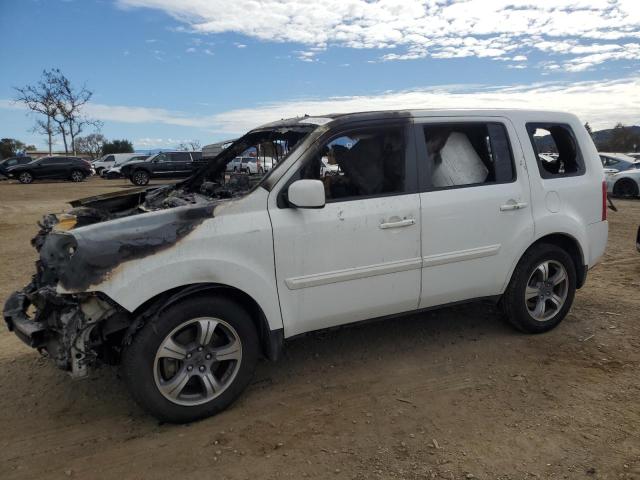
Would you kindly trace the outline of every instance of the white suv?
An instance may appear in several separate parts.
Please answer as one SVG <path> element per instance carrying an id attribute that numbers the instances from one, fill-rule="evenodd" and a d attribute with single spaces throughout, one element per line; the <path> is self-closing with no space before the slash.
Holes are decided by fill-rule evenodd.
<path id="1" fill-rule="evenodd" d="M 608 233 L 604 177 L 600 160 L 588 133 L 575 116 L 563 113 L 499 110 L 477 110 L 375 112 L 289 119 L 255 129 L 232 144 L 190 178 L 178 184 L 138 189 L 72 202 L 73 209 L 61 217 L 48 215 L 33 243 L 40 251 L 40 264 L 33 282 L 7 300 L 3 313 L 10 330 L 78 378 L 99 362 L 120 363 L 130 392 L 145 409 L 164 421 L 184 422 L 214 414 L 228 406 L 248 384 L 260 355 L 277 359 L 285 339 L 314 330 L 479 299 L 493 299 L 501 305 L 512 324 L 523 332 L 540 333 L 554 328 L 569 312 L 575 293 L 604 252 Z M 247 149 L 266 141 L 279 142 L 288 154 L 256 184 L 250 176 L 234 176 L 225 184 L 224 166 Z M 340 167 L 331 175 L 321 175 L 325 156 Z M 541 162 L 541 149 L 559 154 Z M 31 305 L 37 310 L 33 317 L 26 314 Z"/>
<path id="2" fill-rule="evenodd" d="M 129 153 L 120 153 L 118 154 L 108 154 L 103 156 L 99 159 L 94 161 L 92 164 L 95 170 L 97 175 L 101 175 L 103 171 L 106 171 L 112 168 L 119 166 L 128 161 L 134 157 L 141 154 Z"/>

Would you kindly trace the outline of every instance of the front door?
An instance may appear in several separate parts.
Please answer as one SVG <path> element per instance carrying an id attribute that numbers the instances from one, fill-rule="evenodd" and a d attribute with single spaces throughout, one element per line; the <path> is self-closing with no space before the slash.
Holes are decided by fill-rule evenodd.
<path id="1" fill-rule="evenodd" d="M 405 125 L 355 128 L 323 139 L 296 166 L 297 170 L 292 176 L 283 178 L 284 186 L 275 188 L 269 199 L 269 209 L 273 230 L 277 283 L 286 337 L 308 331 L 411 310 L 417 307 L 420 288 L 420 221 L 419 196 L 416 191 L 415 146 L 411 130 Z M 327 204 L 321 209 L 304 209 L 291 207 L 286 201 L 286 188 L 296 179 L 320 179 L 324 182 Z M 321 176 L 322 160 L 340 166 L 340 171 L 334 175 Z"/>
<path id="2" fill-rule="evenodd" d="M 422 277 L 421 308 L 500 294 L 514 264 L 533 238 L 533 220 L 530 202 L 528 175 L 524 163 L 524 157 L 515 132 L 510 122 L 491 119 L 471 121 L 416 120 L 417 155 L 421 181 Z"/>

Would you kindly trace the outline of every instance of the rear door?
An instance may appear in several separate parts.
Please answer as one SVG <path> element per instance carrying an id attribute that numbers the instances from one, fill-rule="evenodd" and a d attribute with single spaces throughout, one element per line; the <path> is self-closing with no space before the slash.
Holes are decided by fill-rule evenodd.
<path id="1" fill-rule="evenodd" d="M 53 179 L 62 178 L 65 171 L 65 167 L 68 163 L 67 157 L 48 157 L 40 160 L 34 168 L 34 172 L 38 178 Z"/>
<path id="2" fill-rule="evenodd" d="M 416 119 L 416 132 L 420 186 L 422 249 L 422 282 L 420 308 L 500 294 L 512 266 L 523 250 L 533 239 L 533 221 L 527 172 L 524 166 L 524 157 L 514 129 L 509 120 L 496 118 L 467 119 Z"/>
<path id="3" fill-rule="evenodd" d="M 273 229 L 277 284 L 286 336 L 365 319 L 414 310 L 417 306 L 420 289 L 420 214 L 416 178 L 414 142 L 408 122 L 357 127 L 339 131 L 318 141 L 317 145 L 300 160 L 292 177 L 281 181 L 284 185 L 274 190 L 269 197 L 269 211 Z M 301 209 L 290 206 L 286 201 L 287 186 L 297 179 L 318 179 L 324 182 L 327 203 L 322 209 Z M 341 164 L 341 175 L 322 178 L 320 169 L 323 156 Z"/>

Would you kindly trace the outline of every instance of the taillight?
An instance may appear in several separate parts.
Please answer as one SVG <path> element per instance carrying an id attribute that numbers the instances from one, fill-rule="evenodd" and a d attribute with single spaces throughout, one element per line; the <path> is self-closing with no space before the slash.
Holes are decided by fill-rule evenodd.
<path id="1" fill-rule="evenodd" d="M 606 221 L 607 219 L 607 185 L 606 181 L 602 181 L 602 221 Z"/>

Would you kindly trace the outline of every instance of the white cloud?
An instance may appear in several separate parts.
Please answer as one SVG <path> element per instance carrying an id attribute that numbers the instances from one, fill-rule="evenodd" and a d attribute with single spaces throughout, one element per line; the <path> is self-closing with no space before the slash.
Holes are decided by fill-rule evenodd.
<path id="1" fill-rule="evenodd" d="M 409 60 L 427 57 L 440 58 L 473 57 L 503 59 L 508 55 L 519 56 L 535 50 L 550 55 L 564 55 L 570 57 L 559 61 L 571 71 L 576 69 L 570 61 L 581 55 L 614 51 L 625 44 L 640 45 L 640 2 L 636 0 L 471 0 L 317 0 L 309 3 L 296 0 L 237 0 L 230 2 L 223 0 L 117 0 L 123 8 L 143 7 L 163 10 L 195 32 L 204 33 L 234 32 L 266 41 L 289 42 L 305 45 L 304 51 L 323 50 L 331 46 L 393 50 L 380 53 L 380 60 Z M 623 57 L 627 60 L 640 60 L 637 53 Z M 618 59 L 610 56 L 605 61 Z M 593 43 L 604 40 L 608 43 Z"/>
<path id="2" fill-rule="evenodd" d="M 213 134 L 237 135 L 261 124 L 279 119 L 307 114 L 314 115 L 333 113 L 378 110 L 435 108 L 513 108 L 559 110 L 575 113 L 596 128 L 608 128 L 619 122 L 626 124 L 640 124 L 640 77 L 611 81 L 593 81 L 570 83 L 542 83 L 497 87 L 484 87 L 480 85 L 446 85 L 406 91 L 388 92 L 377 95 L 334 97 L 323 99 L 292 100 L 227 111 L 209 115 L 197 116 L 161 108 L 88 104 L 85 113 L 91 117 L 105 121 L 129 124 L 148 124 L 150 131 L 157 124 L 171 125 L 207 131 Z M 18 109 L 23 108 L 9 100 L 0 100 L 0 109 Z"/>

